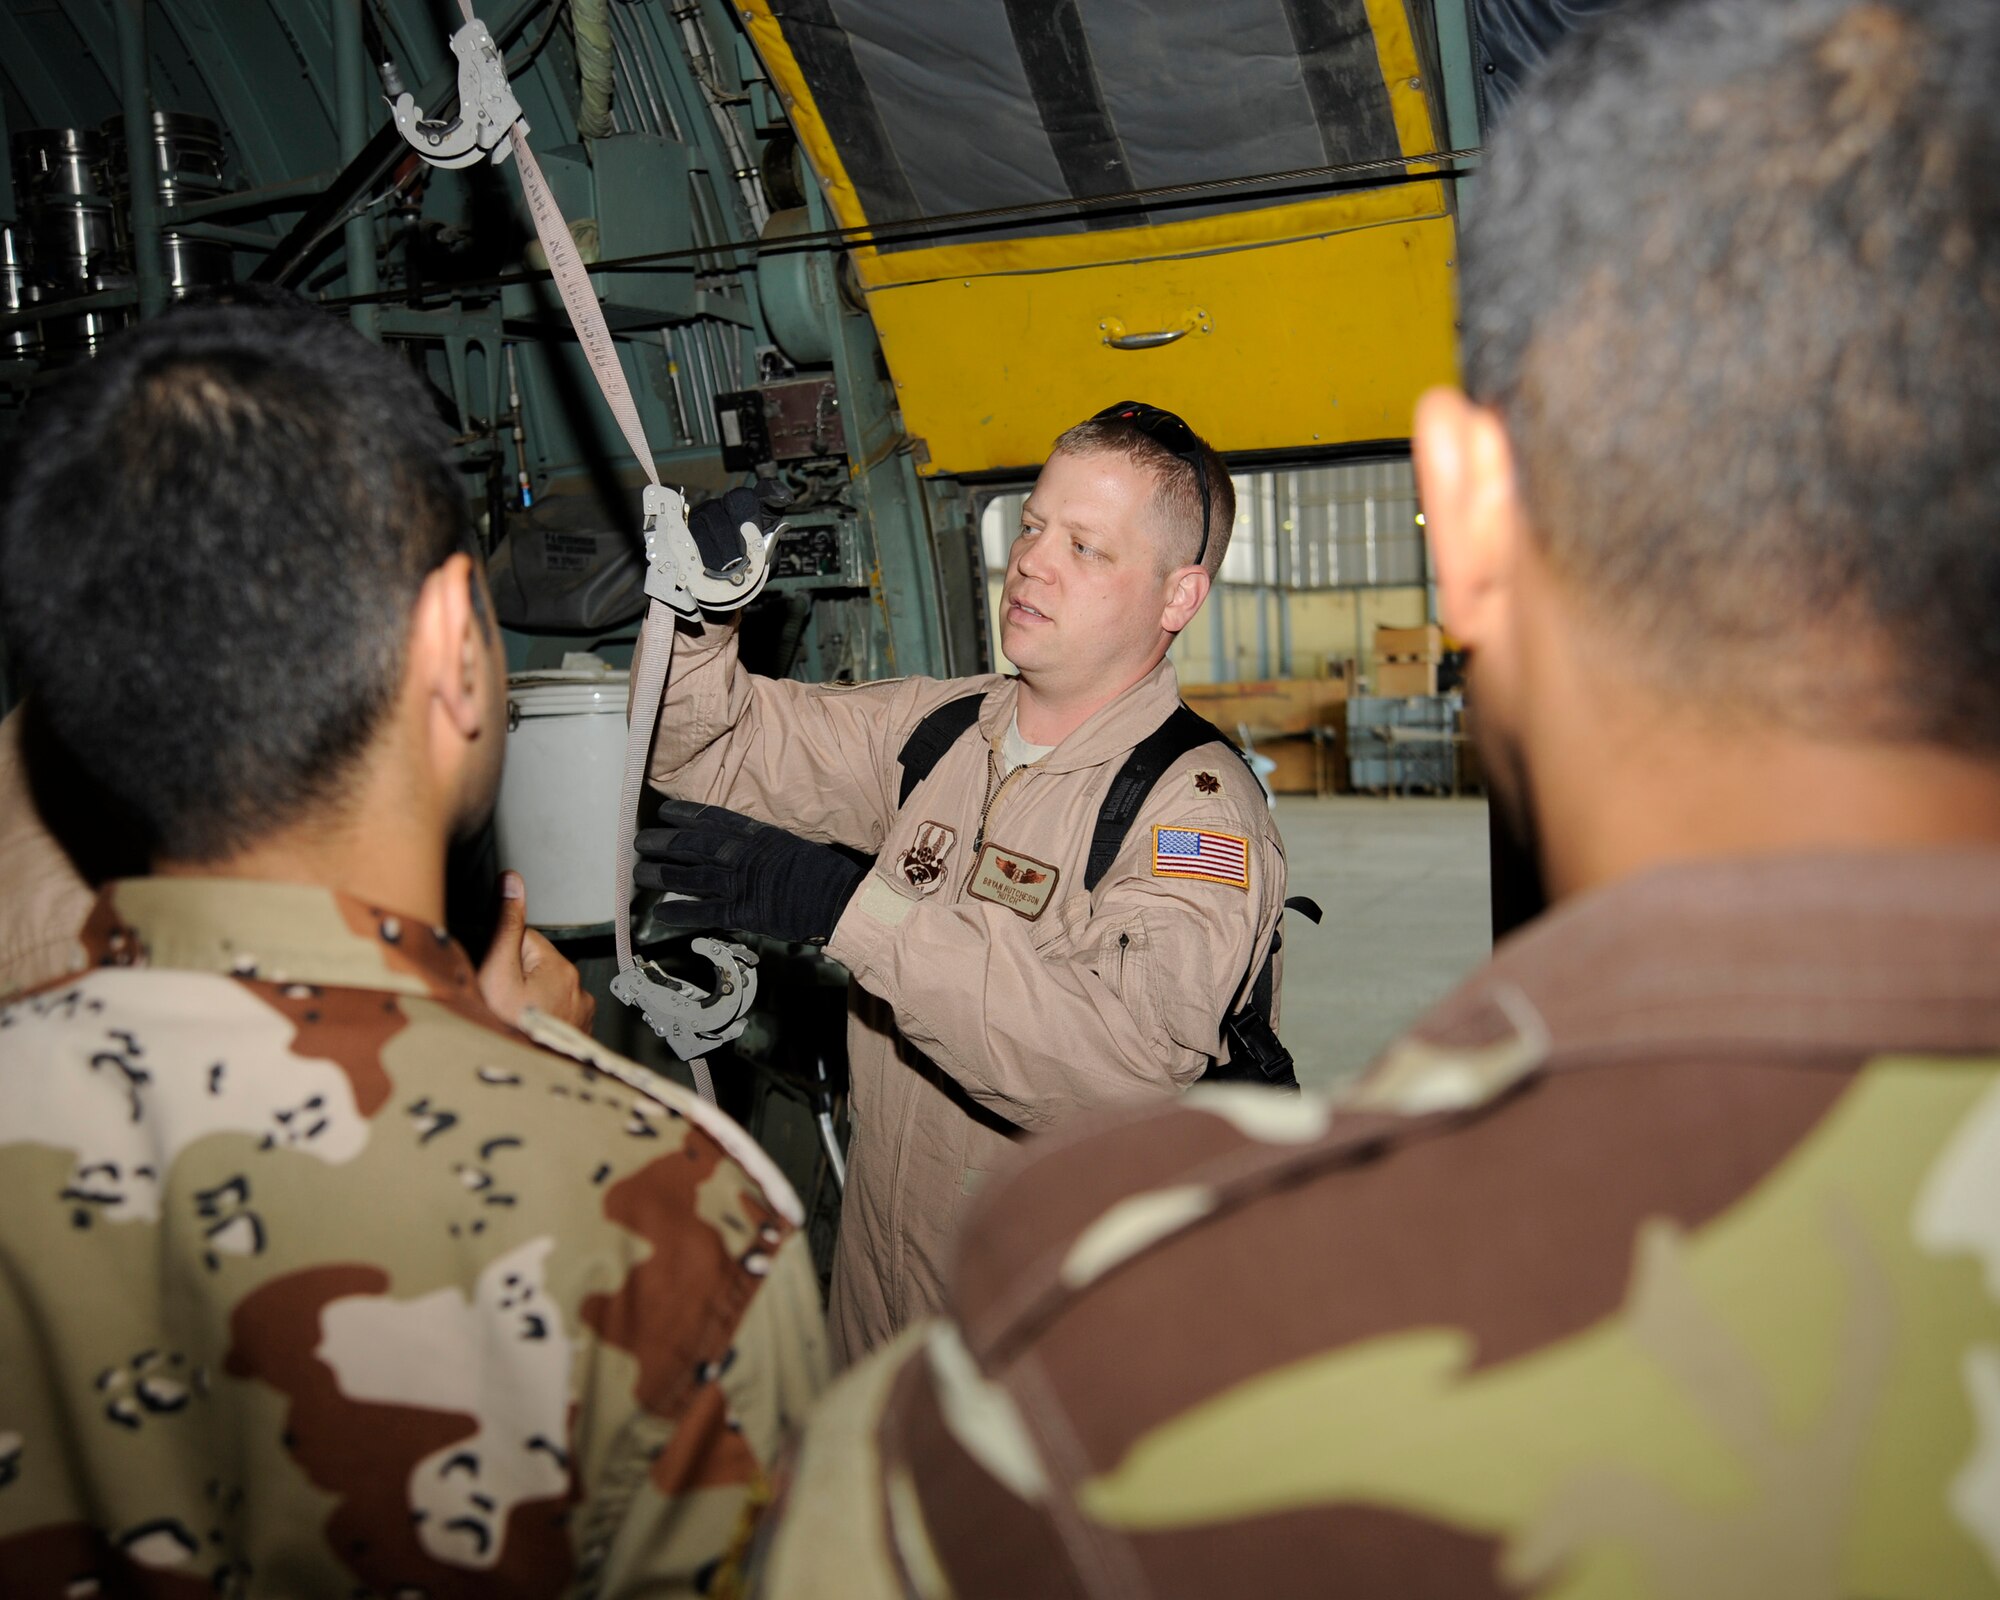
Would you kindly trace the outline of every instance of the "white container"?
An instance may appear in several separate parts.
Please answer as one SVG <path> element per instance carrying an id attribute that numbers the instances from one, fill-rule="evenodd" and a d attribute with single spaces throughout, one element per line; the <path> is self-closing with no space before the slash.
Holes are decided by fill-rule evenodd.
<path id="1" fill-rule="evenodd" d="M 621 824 L 618 814 L 624 762 L 629 674 L 587 657 L 570 656 L 563 669 L 510 675 L 506 758 L 495 818 L 500 866 L 520 872 L 526 881 L 529 921 L 538 928 L 596 932 L 609 927 L 615 912 L 616 830 Z"/>

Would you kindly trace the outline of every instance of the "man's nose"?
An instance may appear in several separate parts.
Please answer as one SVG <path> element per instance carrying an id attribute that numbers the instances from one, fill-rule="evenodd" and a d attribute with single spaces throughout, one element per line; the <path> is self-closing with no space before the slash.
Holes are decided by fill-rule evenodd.
<path id="1" fill-rule="evenodd" d="M 1041 539 L 1025 539 L 1017 542 L 1014 563 L 1021 575 L 1043 581 L 1048 579 L 1049 565 L 1042 548 L 1046 541 L 1046 536 Z"/>

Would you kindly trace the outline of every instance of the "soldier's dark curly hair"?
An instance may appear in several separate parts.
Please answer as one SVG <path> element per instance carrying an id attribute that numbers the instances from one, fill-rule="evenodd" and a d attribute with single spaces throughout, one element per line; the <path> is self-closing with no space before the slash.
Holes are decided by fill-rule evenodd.
<path id="1" fill-rule="evenodd" d="M 399 686 L 411 608 L 425 576 L 462 545 L 467 515 L 432 401 L 414 373 L 339 322 L 299 305 L 188 308 L 137 328 L 49 388 L 26 418 L 0 523 L 0 623 L 43 723 L 85 772 L 145 829 L 149 853 L 178 862 L 211 862 L 338 799 Z"/>
<path id="2" fill-rule="evenodd" d="M 1461 255 L 1466 390 L 1501 413 L 1518 457 L 1523 505 L 1551 560 L 1604 617 L 1618 645 L 1688 698 L 1707 696 L 1796 724 L 2000 751 L 2000 94 L 2000 7 L 1987 0 L 1707 0 L 1638 6 L 1576 37 L 1508 113 L 1468 208 Z"/>

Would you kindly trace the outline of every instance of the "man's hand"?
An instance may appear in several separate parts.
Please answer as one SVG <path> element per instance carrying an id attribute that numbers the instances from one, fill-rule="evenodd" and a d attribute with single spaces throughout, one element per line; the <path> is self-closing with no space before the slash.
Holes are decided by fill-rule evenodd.
<path id="1" fill-rule="evenodd" d="M 689 515 L 689 528 L 705 571 L 715 577 L 724 577 L 747 561 L 752 539 L 761 541 L 778 527 L 783 510 L 791 504 L 790 492 L 774 480 L 763 480 L 755 487 L 736 487 L 695 507 Z"/>
<path id="2" fill-rule="evenodd" d="M 669 799 L 659 809 L 658 820 L 667 826 L 640 832 L 635 843 L 640 860 L 633 873 L 637 884 L 687 897 L 663 901 L 654 913 L 655 920 L 687 929 L 736 928 L 782 939 L 824 942 L 867 870 L 836 850 L 722 808 Z"/>
<path id="3" fill-rule="evenodd" d="M 524 881 L 517 872 L 502 873 L 500 915 L 491 946 L 478 974 L 478 986 L 489 1008 L 506 1023 L 518 1026 L 524 1009 L 528 1006 L 587 1033 L 594 1017 L 595 1001 L 582 987 L 577 969 L 543 935 L 527 927 Z"/>

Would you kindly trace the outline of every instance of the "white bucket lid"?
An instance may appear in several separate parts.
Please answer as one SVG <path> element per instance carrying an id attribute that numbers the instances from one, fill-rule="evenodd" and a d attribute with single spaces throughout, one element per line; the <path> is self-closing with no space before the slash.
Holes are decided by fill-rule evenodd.
<path id="1" fill-rule="evenodd" d="M 566 654 L 562 668 L 520 672 L 507 677 L 510 714 L 523 718 L 548 716 L 608 714 L 626 715 L 630 673 L 614 667 L 591 654 Z"/>

